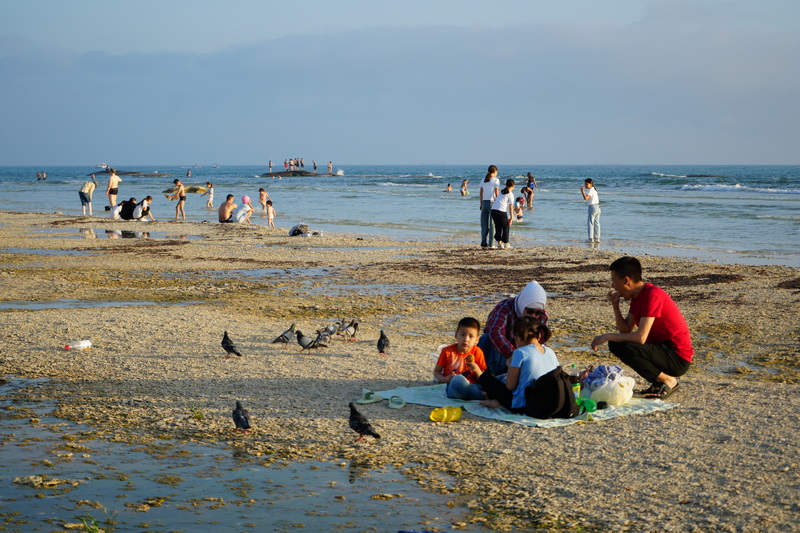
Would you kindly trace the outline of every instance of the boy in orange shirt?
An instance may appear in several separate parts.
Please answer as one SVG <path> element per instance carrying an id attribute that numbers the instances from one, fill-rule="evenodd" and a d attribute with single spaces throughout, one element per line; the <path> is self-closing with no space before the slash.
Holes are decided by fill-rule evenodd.
<path id="1" fill-rule="evenodd" d="M 485 400 L 486 396 L 478 384 L 478 379 L 486 368 L 483 352 L 477 345 L 480 335 L 480 323 L 476 318 L 466 317 L 459 321 L 455 335 L 456 343 L 442 349 L 434 369 L 434 376 L 440 383 L 447 383 L 447 398 L 467 400 Z"/>

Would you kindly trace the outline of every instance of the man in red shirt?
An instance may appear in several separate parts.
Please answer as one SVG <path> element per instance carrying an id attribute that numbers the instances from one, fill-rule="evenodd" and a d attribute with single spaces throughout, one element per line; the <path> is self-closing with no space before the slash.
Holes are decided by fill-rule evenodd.
<path id="1" fill-rule="evenodd" d="M 678 377 L 686 373 L 692 361 L 693 351 L 688 325 L 674 301 L 664 290 L 643 281 L 641 264 L 636 258 L 627 256 L 616 260 L 610 266 L 612 291 L 608 293 L 614 312 L 618 333 L 608 333 L 594 337 L 591 347 L 597 352 L 597 347 L 607 342 L 612 353 L 652 384 L 644 392 L 645 396 L 653 398 L 665 398 L 678 388 Z M 628 314 L 624 317 L 619 307 L 621 298 L 631 302 Z"/>

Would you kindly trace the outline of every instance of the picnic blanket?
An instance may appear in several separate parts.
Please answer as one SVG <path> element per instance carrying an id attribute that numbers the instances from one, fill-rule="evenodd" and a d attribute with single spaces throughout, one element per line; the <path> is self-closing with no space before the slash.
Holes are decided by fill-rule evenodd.
<path id="1" fill-rule="evenodd" d="M 473 415 L 486 418 L 519 424 L 531 427 L 556 427 L 588 421 L 589 417 L 585 413 L 571 419 L 539 419 L 517 414 L 513 414 L 504 408 L 492 409 L 480 405 L 478 401 L 469 401 L 447 398 L 445 391 L 447 384 L 435 384 L 437 385 L 414 387 L 401 387 L 375 393 L 387 400 L 393 396 L 398 396 L 404 399 L 407 403 L 411 403 L 435 407 L 460 406 L 466 411 Z M 591 419 L 596 421 L 637 414 L 644 414 L 672 409 L 678 405 L 660 400 L 633 398 L 628 404 L 617 407 L 611 407 L 590 413 Z"/>

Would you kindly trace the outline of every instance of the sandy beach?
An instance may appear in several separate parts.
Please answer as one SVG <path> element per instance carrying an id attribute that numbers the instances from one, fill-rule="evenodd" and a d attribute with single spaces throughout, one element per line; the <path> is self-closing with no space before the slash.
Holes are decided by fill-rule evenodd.
<path id="1" fill-rule="evenodd" d="M 410 404 L 395 411 L 382 402 L 361 409 L 384 438 L 356 444 L 347 424 L 347 403 L 360 397 L 362 389 L 380 390 L 433 383 L 431 352 L 451 341 L 458 318 L 472 315 L 483 323 L 494 305 L 535 278 L 547 290 L 554 348 L 562 364 L 615 364 L 605 346 L 598 354 L 588 350 L 593 336 L 613 329 L 613 315 L 607 300 L 609 264 L 621 254 L 601 248 L 540 247 L 490 251 L 445 241 L 405 242 L 362 235 L 324 233 L 321 237 L 288 237 L 288 228 L 208 223 L 110 221 L 106 218 L 0 212 L 0 277 L 4 324 L 0 355 L 0 374 L 51 378 L 34 393 L 58 400 L 58 416 L 93 426 L 100 437 L 122 441 L 139 436 L 230 443 L 267 462 L 279 459 L 358 459 L 366 465 L 393 465 L 432 491 L 451 493 L 454 504 L 468 508 L 464 521 L 499 530 L 696 531 L 800 531 L 800 468 L 797 463 L 800 416 L 792 408 L 800 390 L 799 346 L 800 272 L 789 267 L 710 264 L 649 256 L 641 257 L 646 279 L 670 292 L 691 327 L 696 361 L 671 401 L 680 405 L 667 412 L 547 429 L 534 429 L 467 416 L 454 423 L 430 423 L 428 407 Z M 307 353 L 271 341 L 293 323 L 307 334 L 339 318 L 358 319 L 360 326 L 355 343 L 334 339 L 328 348 Z M 255 426 L 247 435 L 232 437 L 230 412 L 236 399 L 248 406 Z M 229 332 L 244 356 L 227 360 L 220 345 L 223 329 Z M 387 357 L 378 355 L 375 343 L 382 328 L 393 343 Z M 89 338 L 93 345 L 88 351 L 64 351 L 66 342 Z M 109 232 L 149 232 L 151 238 L 107 238 Z M 443 477 L 455 477 L 455 486 L 444 484 Z"/>

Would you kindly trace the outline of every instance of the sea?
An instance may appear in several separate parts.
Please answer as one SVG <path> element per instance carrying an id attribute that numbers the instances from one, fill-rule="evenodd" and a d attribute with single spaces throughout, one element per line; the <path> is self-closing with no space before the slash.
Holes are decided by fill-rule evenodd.
<path id="1" fill-rule="evenodd" d="M 735 264 L 800 266 L 800 166 L 622 165 L 498 165 L 501 182 L 511 177 L 517 184 L 515 192 L 518 196 L 529 171 L 538 179 L 532 208 L 524 210 L 524 219 L 512 226 L 511 244 L 524 252 L 545 244 L 596 247 L 633 255 L 657 255 Z M 118 171 L 163 174 L 158 177 L 123 175 L 118 200 L 154 196 L 153 215 L 159 220 L 174 220 L 176 205 L 162 194 L 177 176 L 186 186 L 214 183 L 215 208 L 231 193 L 239 205 L 244 194 L 252 198 L 256 209 L 251 221 L 266 226 L 268 220 L 257 204 L 259 187 L 267 191 L 277 212 L 276 226 L 287 229 L 304 222 L 314 231 L 385 236 L 409 240 L 441 240 L 479 245 L 480 232 L 478 189 L 489 165 L 334 165 L 335 176 L 265 177 L 266 166 L 173 165 L 141 165 L 118 167 Z M 78 190 L 89 174 L 103 169 L 90 166 L 0 167 L 0 210 L 16 212 L 81 214 Z M 585 178 L 593 178 L 601 201 L 602 240 L 599 244 L 587 243 L 587 207 L 579 191 Z M 206 208 L 206 197 L 190 193 L 185 206 L 188 222 L 217 222 L 216 210 Z M 95 216 L 109 217 L 104 209 L 107 174 L 97 174 L 98 185 L 93 204 Z M 462 180 L 467 179 L 469 194 L 463 197 L 459 192 Z M 47 172 L 46 180 L 36 179 L 39 171 Z M 445 192 L 449 183 L 454 192 Z"/>

